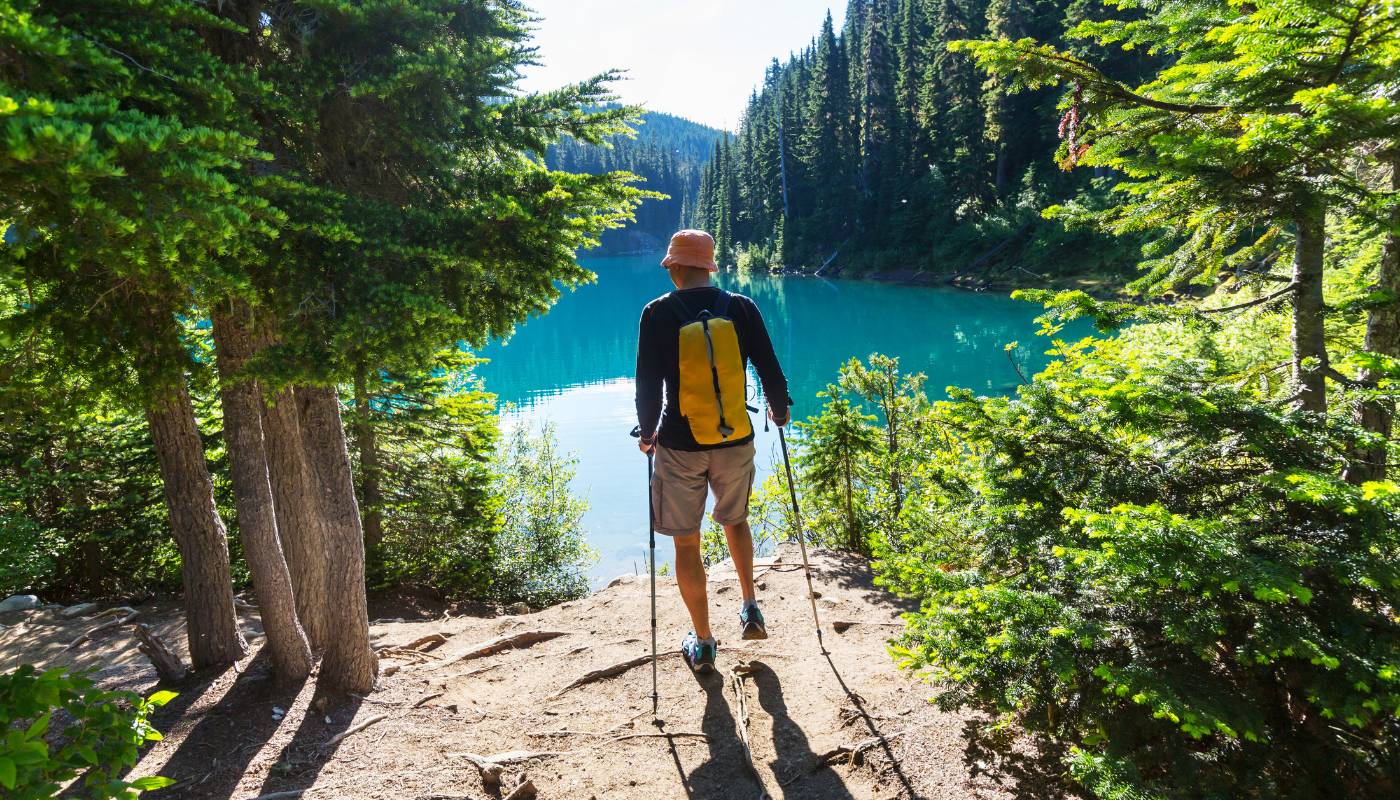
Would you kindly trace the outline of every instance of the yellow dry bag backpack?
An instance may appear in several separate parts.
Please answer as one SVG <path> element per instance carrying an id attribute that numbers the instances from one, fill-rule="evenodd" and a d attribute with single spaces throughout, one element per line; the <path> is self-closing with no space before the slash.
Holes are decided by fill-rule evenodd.
<path id="1" fill-rule="evenodd" d="M 694 315 L 675 292 L 670 295 L 671 305 L 680 317 L 679 342 L 679 411 L 688 423 L 694 438 L 699 445 L 713 445 L 750 436 L 754 431 L 746 407 L 746 375 L 735 324 L 727 314 L 732 296 L 720 289 L 715 311 L 703 310 Z"/>

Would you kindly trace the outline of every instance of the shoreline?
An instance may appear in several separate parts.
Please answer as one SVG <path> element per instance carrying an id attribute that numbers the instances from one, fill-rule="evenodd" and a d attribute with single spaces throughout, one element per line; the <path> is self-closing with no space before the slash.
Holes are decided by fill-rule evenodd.
<path id="1" fill-rule="evenodd" d="M 1099 299 L 1121 299 L 1127 296 L 1122 282 L 1101 274 L 1046 276 L 1022 271 L 1033 277 L 1025 280 L 989 280 L 978 276 L 910 269 L 891 270 L 853 275 L 843 274 L 839 269 L 826 276 L 800 268 L 786 268 L 758 273 L 776 277 L 870 282 L 902 286 L 944 288 L 977 293 L 991 292 L 1006 295 L 1021 289 L 1079 290 Z M 593 258 L 633 258 L 655 252 L 659 258 L 665 251 L 646 250 L 589 255 Z M 734 268 L 721 268 L 720 274 L 737 272 Z"/>

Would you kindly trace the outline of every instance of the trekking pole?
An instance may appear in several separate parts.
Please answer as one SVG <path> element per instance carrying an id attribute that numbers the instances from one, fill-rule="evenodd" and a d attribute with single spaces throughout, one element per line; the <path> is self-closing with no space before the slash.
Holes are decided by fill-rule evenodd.
<path id="1" fill-rule="evenodd" d="M 653 479 L 654 461 L 654 449 L 647 452 L 647 485 L 649 536 L 649 562 L 651 615 L 651 657 L 653 688 L 652 696 L 654 722 L 659 722 L 659 705 L 657 651 L 656 643 L 657 635 L 655 548 L 655 519 L 651 496 L 651 484 Z M 641 433 L 638 425 L 632 430 L 631 435 L 640 439 Z"/>
<path id="2" fill-rule="evenodd" d="M 815 600 L 815 593 L 813 587 L 810 566 L 805 541 L 805 533 L 801 522 L 799 506 L 795 488 L 789 454 L 784 433 L 784 426 L 779 425 L 778 431 L 794 515 L 794 521 L 805 573 L 810 603 L 816 629 L 816 633 L 822 655 L 827 653 L 822 636 L 821 625 Z"/>

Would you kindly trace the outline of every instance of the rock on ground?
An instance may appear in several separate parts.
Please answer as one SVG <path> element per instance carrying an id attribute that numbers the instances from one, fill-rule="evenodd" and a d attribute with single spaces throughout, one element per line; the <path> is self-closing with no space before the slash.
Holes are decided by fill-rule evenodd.
<path id="1" fill-rule="evenodd" d="M 0 602 L 0 613 L 6 612 L 25 611 L 38 608 L 41 604 L 39 598 L 33 595 L 13 595 Z"/>

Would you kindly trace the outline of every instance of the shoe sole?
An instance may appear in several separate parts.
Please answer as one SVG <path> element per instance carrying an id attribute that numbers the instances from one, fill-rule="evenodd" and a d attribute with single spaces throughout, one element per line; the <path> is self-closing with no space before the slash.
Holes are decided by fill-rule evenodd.
<path id="1" fill-rule="evenodd" d="M 765 628 L 754 625 L 745 626 L 742 635 L 742 639 L 747 640 L 758 640 L 767 639 L 768 635 Z"/>
<path id="2" fill-rule="evenodd" d="M 709 675 L 715 672 L 715 666 L 711 663 L 707 662 L 696 665 L 691 665 L 691 669 L 695 674 L 703 676 Z"/>

